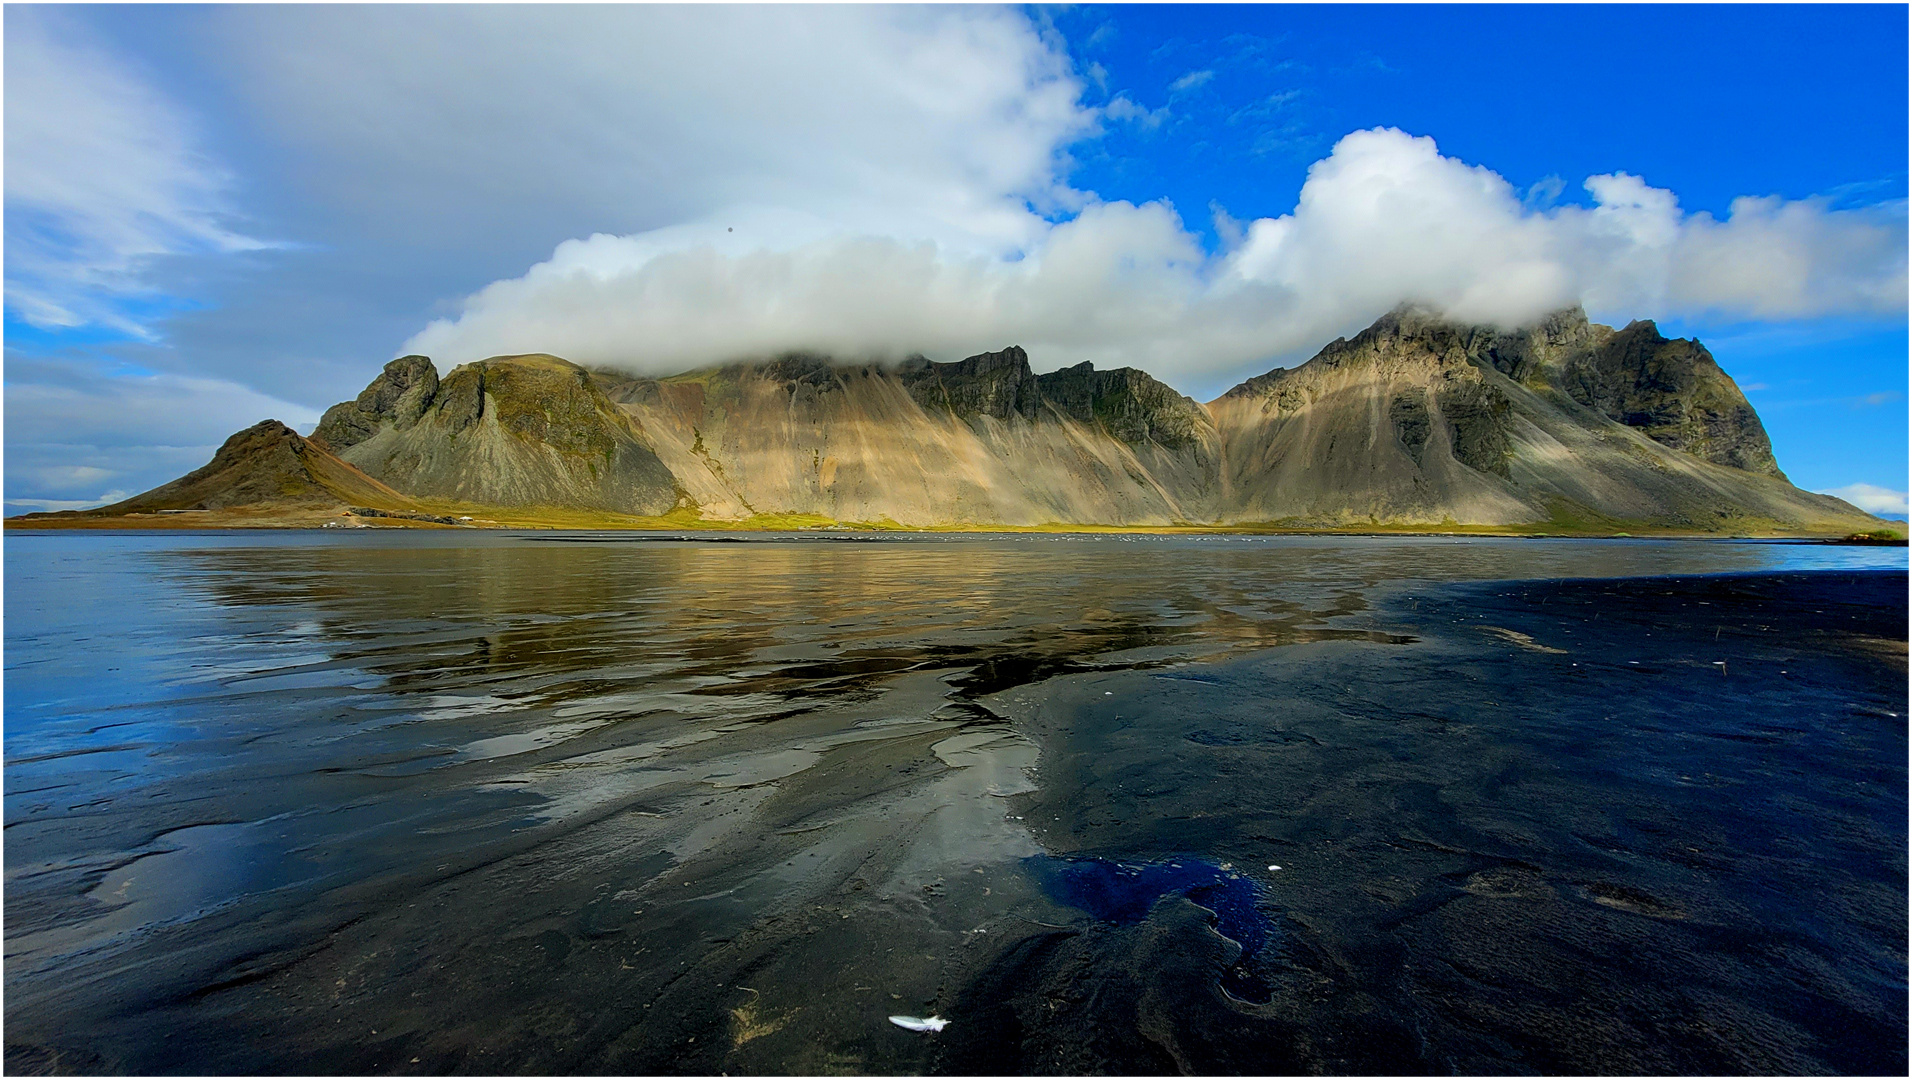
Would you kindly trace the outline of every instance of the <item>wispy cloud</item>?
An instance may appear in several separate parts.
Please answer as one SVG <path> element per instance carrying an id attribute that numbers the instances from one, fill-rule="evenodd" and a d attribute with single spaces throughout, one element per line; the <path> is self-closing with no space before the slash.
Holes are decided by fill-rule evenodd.
<path id="1" fill-rule="evenodd" d="M 267 245 L 232 229 L 231 177 L 197 147 L 191 121 L 131 67 L 53 11 L 14 6 L 6 11 L 6 307 L 13 316 L 40 329 L 101 328 L 137 339 L 151 339 L 154 317 L 173 308 L 149 272 L 155 260 L 174 254 L 253 251 Z"/>
<path id="2" fill-rule="evenodd" d="M 1305 160 L 1320 152 L 1327 140 L 1321 133 L 1298 121 L 1262 127 L 1254 136 L 1248 148 L 1250 154 L 1256 157 L 1276 157 L 1291 160 Z"/>
<path id="3" fill-rule="evenodd" d="M 1292 38 L 1286 33 L 1275 35 L 1231 34 L 1222 40 L 1217 66 L 1252 69 L 1263 75 L 1287 71 L 1306 70 L 1307 65 L 1283 53 L 1281 46 Z"/>
<path id="4" fill-rule="evenodd" d="M 1565 183 L 1562 178 L 1556 175 L 1548 175 L 1531 185 L 1524 194 L 1523 202 L 1527 207 L 1535 209 L 1545 209 L 1556 204 L 1565 190 Z"/>
<path id="5" fill-rule="evenodd" d="M 1171 93 L 1182 93 L 1198 88 L 1211 81 L 1215 75 L 1214 70 L 1197 70 L 1188 72 L 1171 82 L 1169 89 Z"/>
<path id="6" fill-rule="evenodd" d="M 1111 120 L 1134 124 L 1144 130 L 1156 130 L 1171 116 L 1170 107 L 1165 105 L 1151 110 L 1137 103 L 1124 92 L 1113 97 L 1101 110 L 1102 114 Z"/>
<path id="7" fill-rule="evenodd" d="M 318 410 L 266 395 L 226 380 L 163 374 L 129 374 L 38 362 L 10 354 L 7 365 L 6 402 L 6 492 L 8 505 L 32 509 L 67 509 L 106 503 L 148 488 L 206 463 L 215 448 L 232 432 L 271 417 L 304 428 L 317 422 Z"/>
<path id="8" fill-rule="evenodd" d="M 1820 193 L 1829 204 L 1841 207 L 1864 204 L 1876 201 L 1881 193 L 1904 185 L 1906 174 L 1902 171 L 1887 176 L 1836 185 Z"/>
<path id="9" fill-rule="evenodd" d="M 1856 483 L 1842 487 L 1823 490 L 1819 493 L 1840 498 L 1865 511 L 1874 515 L 1906 517 L 1908 512 L 1908 496 L 1906 492 L 1866 483 Z"/>
<path id="10" fill-rule="evenodd" d="M 1240 124 L 1248 122 L 1264 122 L 1281 112 L 1292 103 L 1305 96 L 1307 92 L 1297 89 L 1288 89 L 1269 94 L 1236 109 L 1227 116 L 1226 122 L 1230 124 Z"/>

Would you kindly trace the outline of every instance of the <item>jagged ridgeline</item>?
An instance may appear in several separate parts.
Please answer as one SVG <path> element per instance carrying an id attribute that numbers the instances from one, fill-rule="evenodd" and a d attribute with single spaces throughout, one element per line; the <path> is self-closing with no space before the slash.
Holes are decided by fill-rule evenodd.
<path id="1" fill-rule="evenodd" d="M 845 364 L 803 353 L 656 378 L 585 369 L 548 355 L 502 356 L 458 367 L 441 379 L 427 357 L 395 359 L 357 399 L 331 408 L 300 452 L 310 472 L 378 485 L 340 500 L 402 509 L 414 499 L 475 506 L 568 508 L 637 516 L 672 514 L 735 521 L 780 514 L 908 525 L 1265 524 L 1298 527 L 1525 525 L 1612 532 L 1632 524 L 1704 532 L 1850 532 L 1879 524 L 1844 501 L 1795 489 L 1779 470 L 1761 422 L 1741 392 L 1698 341 L 1665 339 L 1650 321 L 1613 330 L 1566 310 L 1523 330 L 1461 325 L 1405 307 L 1291 370 L 1274 369 L 1203 406 L 1137 369 L 1096 370 L 1088 362 L 1038 375 L 1017 346 L 951 363 Z M 208 468 L 121 505 L 206 505 L 268 490 L 272 484 L 238 479 L 226 461 L 227 491 L 210 495 Z"/>

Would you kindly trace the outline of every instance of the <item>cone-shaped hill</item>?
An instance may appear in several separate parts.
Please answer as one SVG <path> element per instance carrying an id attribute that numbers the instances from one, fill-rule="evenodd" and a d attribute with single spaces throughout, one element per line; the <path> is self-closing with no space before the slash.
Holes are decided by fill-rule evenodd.
<path id="1" fill-rule="evenodd" d="M 325 497 L 383 507 L 414 497 L 492 507 L 537 507 L 729 521 L 784 514 L 914 526 L 1195 525 L 1325 528 L 1478 526 L 1604 532 L 1646 527 L 1697 533 L 1850 533 L 1883 525 L 1841 500 L 1798 490 L 1785 480 L 1754 409 L 1698 341 L 1665 339 L 1650 321 L 1615 329 L 1591 323 L 1575 308 L 1521 329 L 1461 325 L 1407 306 L 1291 370 L 1273 369 L 1203 406 L 1135 368 L 1100 372 L 1087 363 L 1038 375 L 1016 346 L 952 363 L 844 364 L 804 353 L 656 378 L 585 369 L 546 354 L 502 356 L 460 366 L 441 379 L 427 357 L 395 359 L 357 398 L 330 408 L 309 441 L 273 424 L 236 435 L 207 468 L 101 513 Z"/>
<path id="2" fill-rule="evenodd" d="M 215 510 L 262 504 L 278 504 L 319 507 L 365 506 L 387 509 L 409 509 L 413 501 L 329 453 L 320 440 L 304 438 L 280 421 L 266 420 L 229 437 L 207 465 L 167 484 L 89 513 L 106 516 L 176 510 Z"/>

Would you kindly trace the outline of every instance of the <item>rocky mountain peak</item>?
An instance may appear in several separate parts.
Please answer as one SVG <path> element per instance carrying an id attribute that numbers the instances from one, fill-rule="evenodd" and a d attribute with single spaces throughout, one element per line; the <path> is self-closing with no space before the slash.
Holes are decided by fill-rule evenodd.
<path id="1" fill-rule="evenodd" d="M 1284 393 L 1297 402 L 1294 380 L 1304 372 L 1337 369 L 1350 364 L 1387 362 L 1396 371 L 1429 365 L 1447 371 L 1449 379 L 1465 375 L 1469 367 L 1497 373 L 1532 391 L 1566 397 L 1666 446 L 1718 464 L 1783 480 L 1761 422 L 1739 389 L 1698 341 L 1665 338 L 1651 319 L 1634 320 L 1621 330 L 1591 322 L 1579 305 L 1551 313 L 1529 326 L 1511 329 L 1459 323 L 1421 305 L 1401 305 L 1350 339 L 1335 339 L 1300 369 L 1277 369 L 1239 384 L 1222 398 L 1272 399 Z M 1498 416 L 1501 390 L 1483 383 L 1478 392 Z"/>
<path id="2" fill-rule="evenodd" d="M 387 422 L 402 428 L 413 425 L 431 405 L 440 385 L 436 370 L 430 358 L 420 355 L 408 355 L 386 363 L 380 375 L 352 401 L 339 403 L 326 411 L 313 433 L 337 453 L 368 438 Z"/>
<path id="3" fill-rule="evenodd" d="M 1098 424 L 1111 435 L 1132 445 L 1150 441 L 1173 449 L 1195 442 L 1201 429 L 1210 426 L 1205 411 L 1197 403 L 1138 369 L 1128 367 L 1097 372 L 1089 361 L 1038 376 L 1037 383 L 1043 398 L 1059 411 L 1082 423 Z"/>
<path id="4" fill-rule="evenodd" d="M 1571 353 L 1559 366 L 1556 384 L 1575 401 L 1635 429 L 1662 444 L 1721 465 L 1782 479 L 1761 421 L 1739 388 L 1698 340 L 1665 338 L 1652 320 L 1635 320 L 1618 332 L 1610 331 L 1594 346 Z"/>
<path id="5" fill-rule="evenodd" d="M 547 504 L 661 513 L 676 504 L 679 493 L 669 473 L 586 369 L 547 353 L 496 356 L 458 366 L 439 380 L 424 357 L 395 360 L 357 399 L 329 409 L 315 434 L 335 446 L 342 461 L 372 477 L 416 495 L 500 505 Z"/>
<path id="6" fill-rule="evenodd" d="M 962 374 L 979 375 L 1001 374 L 1014 378 L 1030 371 L 1027 353 L 1021 346 L 1011 345 L 999 351 L 979 353 L 956 363 L 953 368 Z"/>
<path id="7" fill-rule="evenodd" d="M 433 407 L 454 432 L 477 423 L 490 409 L 503 430 L 535 445 L 545 445 L 566 453 L 595 457 L 610 455 L 616 442 L 616 425 L 605 421 L 621 415 L 584 368 L 549 354 L 525 354 L 492 357 L 456 368 L 443 380 Z"/>
<path id="8" fill-rule="evenodd" d="M 927 411 L 947 411 L 965 419 L 985 415 L 1004 421 L 1014 415 L 1032 420 L 1041 404 L 1041 392 L 1024 348 L 1012 345 L 1002 350 L 977 354 L 955 362 L 938 362 L 916 359 L 899 368 L 899 375 L 914 400 Z"/>

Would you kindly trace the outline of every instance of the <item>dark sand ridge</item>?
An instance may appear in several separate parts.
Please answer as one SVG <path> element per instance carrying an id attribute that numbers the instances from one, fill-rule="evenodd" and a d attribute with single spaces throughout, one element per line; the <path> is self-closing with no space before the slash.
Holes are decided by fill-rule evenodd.
<path id="1" fill-rule="evenodd" d="M 1405 576 L 1624 572 L 1629 565 L 1757 567 L 1760 549 L 1648 545 L 1395 544 L 1384 561 L 1322 543 L 1274 553 L 1262 541 L 1134 541 L 1004 543 L 784 545 L 159 551 L 162 583 L 216 603 L 234 641 L 304 628 L 264 664 L 256 653 L 197 689 L 189 711 L 238 758 L 267 746 L 278 769 L 262 784 L 255 759 L 193 772 L 190 792 L 159 775 L 103 812 L 29 795 L 9 805 L 8 1063 L 17 1070 L 761 1072 L 1459 1070 L 1781 1071 L 1891 1066 L 1891 997 L 1877 991 L 1878 951 L 1903 950 L 1904 747 L 1903 708 L 1904 576 L 1739 587 L 1617 583 L 1527 589 L 1527 599 L 1402 586 L 1379 608 L 1374 582 Z M 1195 904 L 1172 894 L 1125 926 L 1048 897 L 1022 858 L 1041 850 L 1140 865 L 1195 859 L 1253 878 L 1270 931 L 1245 965 Z M 1774 863 L 1772 821 L 1736 803 L 1731 830 L 1693 818 L 1719 797 L 1649 762 L 1702 753 L 1695 784 L 1771 784 L 1773 741 L 1811 777 L 1860 773 L 1864 794 L 1796 793 L 1837 836 Z M 154 869 L 171 864 L 183 882 L 214 863 L 254 876 L 231 907 L 141 940 L 105 941 L 38 974 L 80 909 L 125 885 L 135 902 L 191 907 Z M 1621 973 L 1587 983 L 1584 956 L 1624 945 L 1679 999 L 1655 998 Z M 72 778 L 83 757 L 20 763 L 10 710 L 9 780 Z M 953 1026 L 933 1038 L 893 1029 L 884 1014 L 941 1011 Z M 1672 835 L 1701 837 L 1708 860 L 1680 872 Z M 1762 964 L 1806 989 L 1790 999 L 1746 974 Z M 1671 638 L 1632 672 L 1646 632 Z M 1717 627 L 1693 621 L 1701 601 L 1728 616 Z M 1517 958 L 1494 950 L 1513 939 L 1539 943 Z"/>

